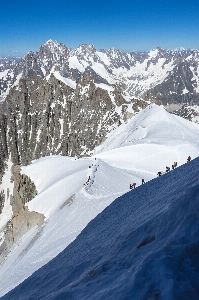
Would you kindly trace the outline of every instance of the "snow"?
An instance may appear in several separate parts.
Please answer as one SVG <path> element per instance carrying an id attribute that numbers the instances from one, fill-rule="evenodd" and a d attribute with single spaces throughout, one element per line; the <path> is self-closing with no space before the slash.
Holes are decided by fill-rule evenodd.
<path id="1" fill-rule="evenodd" d="M 30 166 L 22 168 L 22 172 L 31 177 L 35 183 L 39 194 L 36 198 L 27 205 L 30 211 L 36 211 L 44 214 L 47 218 L 59 207 L 79 189 L 81 188 L 86 180 L 87 174 L 86 169 L 89 163 L 87 160 L 80 161 L 78 160 L 75 164 L 73 159 L 66 157 L 59 157 L 49 156 L 51 157 L 42 158 L 34 162 Z M 37 176 L 38 172 L 42 174 L 41 178 Z M 59 197 L 56 195 L 59 194 Z"/>
<path id="2" fill-rule="evenodd" d="M 107 80 L 109 84 L 113 84 L 116 83 L 116 80 L 113 79 L 105 68 L 101 63 L 97 62 L 94 62 L 93 60 L 91 67 L 98 75 Z"/>
<path id="3" fill-rule="evenodd" d="M 189 89 L 188 91 L 186 87 L 182 90 L 182 93 L 183 95 L 187 93 L 189 93 Z"/>
<path id="4" fill-rule="evenodd" d="M 41 67 L 42 72 L 45 77 L 46 74 L 46 72 L 45 68 Z"/>
<path id="5" fill-rule="evenodd" d="M 175 115 L 169 114 L 166 111 L 163 106 L 159 107 L 155 104 L 149 106 L 127 122 L 121 125 L 121 126 L 111 133 L 109 137 L 103 144 L 96 148 L 96 154 L 114 149 L 117 151 L 121 151 L 117 148 L 124 147 L 128 147 L 122 151 L 131 151 L 137 153 L 141 156 L 143 155 L 147 157 L 148 155 L 144 149 L 146 146 L 154 145 L 156 152 L 159 146 L 161 154 L 162 150 L 163 144 L 167 153 L 168 149 L 168 145 L 171 149 L 176 149 L 176 153 L 183 143 L 183 147 L 187 144 L 190 151 L 194 151 L 193 155 L 196 157 L 197 155 L 193 145 L 199 145 L 198 136 L 198 125 L 188 121 Z M 133 150 L 139 147 L 139 151 Z"/>
<path id="6" fill-rule="evenodd" d="M 57 71 L 56 71 L 53 73 L 56 78 L 64 83 L 74 89 L 76 89 L 76 82 L 70 79 L 71 78 L 66 78 L 60 75 L 61 74 Z"/>
<path id="7" fill-rule="evenodd" d="M 109 66 L 111 63 L 110 59 L 109 58 L 106 53 L 100 52 L 101 51 L 96 51 L 96 54 L 105 65 Z"/>
<path id="8" fill-rule="evenodd" d="M 78 69 L 80 72 L 84 72 L 86 67 L 88 66 L 88 63 L 85 61 L 82 62 L 82 60 L 80 64 L 80 62 L 76 56 L 70 56 L 68 60 L 69 64 L 69 67 L 74 69 Z"/>
<path id="9" fill-rule="evenodd" d="M 1 72 L 0 73 L 0 78 L 1 80 L 4 76 L 8 76 L 7 75 L 10 70 L 8 69 L 6 70 L 5 70 Z"/>
<path id="10" fill-rule="evenodd" d="M 129 95 L 123 94 L 122 93 L 122 97 L 128 102 L 132 101 L 131 100 L 131 97 Z"/>
<path id="11" fill-rule="evenodd" d="M 169 213 L 170 204 L 173 200 L 176 204 L 176 195 L 181 195 L 177 202 L 176 211 L 185 209 L 180 204 L 185 196 L 185 189 L 192 185 L 192 181 L 197 182 L 198 171 L 193 168 L 188 172 L 184 171 L 183 175 L 186 180 L 181 182 L 180 167 L 156 180 L 158 171 L 164 171 L 167 165 L 171 166 L 175 160 L 179 166 L 184 164 L 188 155 L 193 158 L 197 157 L 199 152 L 198 125 L 166 112 L 164 108 L 154 104 L 148 107 L 112 132 L 104 143 L 96 149 L 95 154 L 90 158 L 73 158 L 57 156 L 44 157 L 35 161 L 30 165 L 22 168 L 22 172 L 30 177 L 34 181 L 39 194 L 27 204 L 29 210 L 45 214 L 45 223 L 38 231 L 34 229 L 23 237 L 19 245 L 13 248 L 12 256 L 8 257 L 0 268 L 0 296 L 5 294 L 59 254 L 63 250 L 72 252 L 74 256 L 69 253 L 63 258 L 65 271 L 62 270 L 62 276 L 73 268 L 77 274 L 77 265 L 80 273 L 87 265 L 86 261 L 95 256 L 92 250 L 96 253 L 96 264 L 99 260 L 100 250 L 103 255 L 103 262 L 106 266 L 111 257 L 105 257 L 115 249 L 120 248 L 119 241 L 122 235 L 126 239 L 134 230 L 132 250 L 146 238 L 153 238 L 152 232 L 156 235 L 159 231 L 155 230 L 153 226 L 154 219 L 159 218 L 159 213 Z M 127 269 L 127 273 L 133 270 L 132 285 L 136 279 L 136 272 L 141 272 L 141 267 L 147 257 L 147 251 L 142 255 L 132 256 L 131 263 Z M 129 184 L 135 181 L 138 188 L 128 194 Z M 115 265 L 116 269 L 129 263 L 125 260 L 123 264 L 121 259 Z M 90 237 L 86 236 L 84 244 L 82 244 L 85 232 L 90 233 Z M 148 183 L 140 187 L 142 178 Z M 167 219 L 159 220 L 160 224 L 166 224 Z M 88 299 L 79 295 L 73 299 Z M 114 280 L 107 277 L 107 284 L 111 280 L 114 287 Z M 114 201 L 115 202 L 101 214 L 104 209 Z M 146 276 L 145 284 L 151 278 Z M 85 185 L 89 175 L 91 180 Z M 124 256 L 129 257 L 124 248 Z M 96 290 L 102 291 L 101 287 L 97 286 Z M 107 234 L 102 240 L 103 232 Z M 152 226 L 151 232 L 146 230 Z M 100 272 L 97 267 L 93 266 L 91 271 L 96 268 Z M 153 259 L 156 254 L 151 252 Z M 192 178 L 189 172 L 194 172 Z M 123 195 L 123 198 L 113 201 Z M 144 280 L 143 272 L 140 278 Z M 96 244 L 99 238 L 99 244 L 94 245 L 96 240 Z M 150 222 L 149 227 L 144 224 Z M 69 266 L 65 259 L 69 259 Z M 95 221 L 90 221 L 96 218 L 97 226 Z M 162 237 L 167 232 L 162 232 Z M 128 218 L 124 217 L 129 213 Z M 170 175 L 173 179 L 169 180 Z M 137 290 L 134 285 L 135 293 Z M 83 230 L 88 225 L 87 229 Z"/>
<path id="12" fill-rule="evenodd" d="M 97 299 L 133 299 L 137 300 L 144 299 L 160 299 L 164 300 L 173 299 L 198 299 L 199 294 L 198 287 L 198 276 L 199 272 L 198 259 L 198 243 L 199 225 L 198 221 L 199 199 L 199 176 L 198 172 L 199 164 L 198 158 L 165 175 L 127 193 L 116 200 L 94 219 L 68 247 L 54 259 L 36 272 L 29 278 L 1 300 L 24 299 Z"/>
<path id="13" fill-rule="evenodd" d="M 49 75 L 46 78 L 48 82 L 49 79 L 51 74 L 53 74 L 57 79 L 61 81 L 65 84 L 69 86 L 73 89 L 76 89 L 76 82 L 69 78 L 68 78 L 61 76 L 62 75 L 58 72 L 60 71 L 54 71 L 54 67 L 53 67 Z"/>
<path id="14" fill-rule="evenodd" d="M 109 92 L 114 91 L 114 87 L 103 83 L 98 83 L 100 84 L 96 83 L 95 82 L 96 87 L 98 87 L 102 89 L 107 90 Z"/>
<path id="15" fill-rule="evenodd" d="M 149 58 L 152 59 L 150 58 L 155 58 L 157 56 L 159 51 L 157 50 L 159 49 L 154 49 L 150 50 L 150 52 L 148 54 Z"/>

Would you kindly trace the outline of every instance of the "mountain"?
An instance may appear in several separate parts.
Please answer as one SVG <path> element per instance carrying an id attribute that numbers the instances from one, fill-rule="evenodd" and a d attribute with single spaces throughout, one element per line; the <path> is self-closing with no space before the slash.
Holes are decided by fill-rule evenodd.
<path id="1" fill-rule="evenodd" d="M 54 66 L 58 68 L 61 75 L 68 78 L 72 76 L 78 82 L 82 76 L 91 76 L 95 82 L 112 84 L 117 83 L 132 97 L 144 97 L 148 90 L 152 90 L 154 96 L 161 100 L 165 105 L 169 103 L 191 103 L 198 104 L 198 72 L 199 54 L 198 50 L 181 48 L 173 50 L 165 50 L 159 47 L 148 52 L 144 53 L 134 52 L 128 53 L 112 48 L 107 51 L 103 50 L 96 50 L 94 46 L 87 44 L 79 46 L 76 50 L 69 49 L 63 44 L 50 40 L 45 44 L 40 46 L 38 52 L 30 52 L 18 62 L 14 61 L 9 65 L 5 62 L 1 61 L 1 70 L 3 71 L 1 75 L 1 99 L 4 100 L 9 88 L 11 84 L 18 82 L 18 78 L 24 78 L 36 76 L 41 76 L 42 78 L 51 71 Z"/>
<path id="2" fill-rule="evenodd" d="M 144 299 L 199 299 L 198 278 L 198 241 L 199 227 L 198 223 L 199 193 L 198 176 L 199 160 L 198 158 L 163 176 L 141 186 L 117 199 L 92 221 L 88 225 L 72 243 L 54 259 L 36 272 L 11 292 L 1 298 L 2 300 L 11 299 L 109 299 L 133 299 L 137 300 Z"/>
<path id="3" fill-rule="evenodd" d="M 96 146 L 100 145 L 104 141 L 111 130 L 124 122 L 152 102 L 167 105 L 168 110 L 198 123 L 198 81 L 197 77 L 198 59 L 198 54 L 197 50 L 176 49 L 171 51 L 158 48 L 145 53 L 132 52 L 128 53 L 112 48 L 107 51 L 103 50 L 98 51 L 91 45 L 82 45 L 74 50 L 68 48 L 63 44 L 50 40 L 45 44 L 40 46 L 37 52 L 30 52 L 24 57 L 18 61 L 5 58 L 0 60 L 0 88 L 1 92 L 0 119 L 0 177 L 4 173 L 5 165 L 10 153 L 14 164 L 28 164 L 34 159 L 51 154 L 72 155 L 90 155 Z M 184 109 L 185 105 L 188 109 Z"/>
<path id="4" fill-rule="evenodd" d="M 72 253 L 79 253 L 78 248 L 72 248 L 81 236 L 81 232 L 88 224 L 88 228 L 95 228 L 95 219 L 108 206 L 110 216 L 114 215 L 117 220 L 117 224 L 124 233 L 128 225 L 134 221 L 136 231 L 140 224 L 138 220 L 153 222 L 164 208 L 170 214 L 170 209 L 177 210 L 173 213 L 175 217 L 187 189 L 197 182 L 197 167 L 195 159 L 190 165 L 185 162 L 189 154 L 192 158 L 198 157 L 199 145 L 198 135 L 199 125 L 188 121 L 178 116 L 170 114 L 162 107 L 154 104 L 149 106 L 111 132 L 106 140 L 100 145 L 94 149 L 94 154 L 90 157 L 73 157 L 55 156 L 43 157 L 34 161 L 30 165 L 21 167 L 15 166 L 12 172 L 12 163 L 10 158 L 2 180 L 1 189 L 6 191 L 0 220 L 1 236 L 1 250 L 3 263 L 0 270 L 0 295 L 2 296 L 23 281 L 65 249 L 73 249 Z M 180 166 L 186 163 L 183 167 L 175 170 L 157 179 L 157 171 L 165 171 L 166 166 L 171 166 L 175 160 Z M 100 218 L 101 228 L 94 232 L 90 229 L 91 237 L 100 236 L 110 225 Z M 129 185 L 135 181 L 139 187 L 129 194 Z M 92 246 L 89 240 L 85 240 L 89 259 Z M 145 239 L 145 234 L 134 242 L 137 248 Z M 130 223 L 123 226 L 127 211 L 132 212 L 129 216 Z M 120 240 L 111 232 L 108 240 Z M 80 266 L 71 260 L 72 264 L 81 271 Z M 143 178 L 146 182 L 145 186 L 140 186 Z M 120 203 L 118 209 L 114 205 L 115 201 Z M 113 227 L 118 234 L 117 228 L 114 222 Z M 125 215 L 119 215 L 122 208 Z M 182 216 L 179 212 L 179 223 Z M 138 204 L 140 213 L 136 211 Z M 124 198 L 116 199 L 125 194 Z M 174 203 L 177 203 L 177 207 L 173 208 Z M 121 205 L 127 202 L 127 207 Z M 132 200 L 137 204 L 132 206 Z M 166 224 L 164 219 L 160 224 Z M 148 228 L 144 222 L 143 228 Z M 132 199 L 129 195 L 136 195 Z M 104 219 L 109 219 L 106 214 Z M 104 258 L 106 253 L 102 251 Z M 57 299 L 61 299 L 59 294 Z"/>
<path id="5" fill-rule="evenodd" d="M 158 171 L 164 171 L 167 165 L 171 166 L 176 160 L 180 166 L 185 163 L 188 155 L 194 158 L 198 156 L 198 125 L 182 118 L 187 118 L 191 121 L 198 122 L 198 50 L 176 49 L 172 51 L 159 48 L 141 53 L 136 52 L 128 53 L 113 48 L 108 50 L 96 50 L 93 45 L 85 44 L 74 50 L 68 48 L 63 44 L 50 40 L 36 52 L 30 52 L 18 61 L 8 58 L 0 59 L 0 226 L 0 263 L 2 263 L 0 274 L 0 293 L 4 294 L 12 289 L 38 269 L 55 257 L 69 245 L 92 220 L 118 197 L 128 192 L 130 183 L 136 181 L 139 187 L 143 178 L 147 182 L 155 178 Z M 167 113 L 162 104 L 170 111 L 175 114 Z"/>
<path id="6" fill-rule="evenodd" d="M 0 107 L 0 173 L 3 174 L 5 167 L 5 163 L 8 158 L 10 152 L 14 165 L 24 165 L 29 163 L 34 159 L 44 156 L 54 154 L 74 156 L 90 155 L 95 147 L 99 145 L 106 137 L 107 133 L 125 121 L 143 108 L 147 106 L 149 102 L 132 98 L 117 85 L 110 85 L 102 83 L 95 83 L 91 77 L 82 77 L 78 83 L 73 79 L 61 76 L 59 71 L 54 67 L 49 74 L 44 78 L 37 76 L 19 80 L 19 84 L 12 87 L 5 100 Z"/>

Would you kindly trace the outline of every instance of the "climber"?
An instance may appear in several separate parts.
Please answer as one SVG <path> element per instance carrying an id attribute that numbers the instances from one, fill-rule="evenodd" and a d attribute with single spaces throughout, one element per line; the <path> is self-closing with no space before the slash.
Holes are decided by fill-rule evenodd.
<path id="1" fill-rule="evenodd" d="M 166 166 L 166 172 L 169 172 L 170 171 L 170 167 Z"/>
<path id="2" fill-rule="evenodd" d="M 178 167 L 177 166 L 177 162 L 174 162 L 174 168 Z"/>
<path id="3" fill-rule="evenodd" d="M 163 172 L 160 171 L 156 174 L 160 177 L 162 174 L 163 176 Z"/>
<path id="4" fill-rule="evenodd" d="M 86 180 L 86 184 L 88 184 L 91 178 L 90 177 L 89 175 L 87 182 Z"/>
<path id="5" fill-rule="evenodd" d="M 189 156 L 188 155 L 187 162 L 190 161 L 191 161 L 191 157 Z"/>
<path id="6" fill-rule="evenodd" d="M 146 183 L 145 182 L 143 178 L 142 180 L 142 184 Z"/>
<path id="7" fill-rule="evenodd" d="M 136 184 L 136 182 L 132 183 L 134 184 L 130 184 L 130 189 L 131 189 L 135 188 Z"/>

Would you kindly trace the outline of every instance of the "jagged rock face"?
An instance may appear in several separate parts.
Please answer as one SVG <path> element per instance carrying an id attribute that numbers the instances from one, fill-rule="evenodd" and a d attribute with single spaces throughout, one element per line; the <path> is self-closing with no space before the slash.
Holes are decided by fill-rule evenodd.
<path id="1" fill-rule="evenodd" d="M 111 86 L 105 85 L 96 85 L 90 76 L 86 77 L 82 77 L 78 84 L 71 81 L 75 85 L 75 89 L 63 82 L 63 78 L 58 76 L 60 80 L 52 74 L 45 78 L 41 78 L 41 76 L 36 76 L 25 79 L 20 79 L 19 84 L 11 89 L 6 99 L 0 107 L 0 143 L 2 151 L 0 157 L 1 175 L 2 175 L 9 156 L 13 164 L 13 173 L 12 182 L 14 182 L 14 188 L 9 197 L 13 212 L 13 216 L 4 229 L 4 234 L 5 238 L 0 247 L 2 253 L 0 260 L 3 260 L 14 243 L 18 241 L 23 234 L 36 225 L 40 226 L 43 221 L 43 216 L 33 212 L 29 212 L 25 206 L 26 202 L 31 200 L 37 193 L 34 183 L 26 176 L 20 174 L 19 165 L 27 165 L 34 159 L 53 154 L 77 156 L 82 155 L 89 155 L 93 149 L 105 139 L 108 132 L 118 125 L 127 120 L 135 112 L 149 105 L 146 101 L 134 99 L 131 100 L 123 94 L 122 89 L 116 85 Z M 0 196 L 1 210 L 3 206 L 5 197 L 4 190 Z"/>
<path id="2" fill-rule="evenodd" d="M 185 61 L 180 63 L 175 67 L 170 75 L 166 81 L 162 83 L 157 85 L 151 90 L 152 94 L 159 98 L 163 103 L 165 105 L 169 103 L 175 103 L 173 104 L 182 103 L 187 103 L 191 104 L 198 103 L 198 92 L 194 89 L 197 85 L 196 79 L 194 79 L 193 74 L 193 73 L 190 69 L 190 64 Z"/>
<path id="3" fill-rule="evenodd" d="M 199 123 L 199 106 L 194 105 L 192 106 L 191 106 L 187 104 L 183 105 L 180 109 L 176 110 L 175 109 L 172 113 L 180 116 L 184 118 L 189 120 L 190 121 L 194 121 L 195 123 Z"/>
<path id="4" fill-rule="evenodd" d="M 42 226 L 44 219 L 44 215 L 34 212 L 29 212 L 25 204 L 26 203 L 34 198 L 37 193 L 36 187 L 29 177 L 25 175 L 20 173 L 20 167 L 16 165 L 13 169 L 13 176 L 12 180 L 14 181 L 14 186 L 13 195 L 10 196 L 10 203 L 12 207 L 13 214 L 12 219 L 8 221 L 3 230 L 4 240 L 0 244 L 0 264 L 4 259 L 13 245 L 15 243 L 27 232 L 32 228 L 36 226 Z"/>
<path id="5" fill-rule="evenodd" d="M 128 53 L 112 48 L 107 51 L 102 49 L 98 51 L 91 45 L 80 45 L 76 50 L 68 49 L 64 44 L 49 40 L 46 44 L 40 46 L 38 52 L 29 52 L 25 57 L 18 61 L 6 60 L 0 60 L 0 67 L 3 73 L 0 78 L 0 101 L 5 100 L 10 88 L 13 84 L 17 85 L 19 78 L 26 78 L 40 75 L 42 79 L 56 66 L 62 76 L 67 77 L 73 77 L 77 82 L 81 81 L 82 76 L 91 76 L 96 83 L 107 83 L 111 84 L 116 83 L 118 84 L 133 97 L 144 98 L 148 90 L 151 90 L 154 97 L 161 100 L 163 104 L 174 103 L 187 103 L 198 104 L 199 84 L 198 74 L 199 66 L 199 50 L 190 50 L 180 49 L 172 51 L 159 48 L 143 53 L 135 53 L 137 52 Z"/>
<path id="6" fill-rule="evenodd" d="M 3 170 L 4 162 L 11 151 L 12 160 L 15 165 L 21 164 L 26 165 L 30 163 L 32 159 L 53 154 L 67 155 L 71 156 L 83 154 L 88 154 L 98 145 L 102 142 L 110 130 L 131 116 L 127 109 L 129 106 L 134 107 L 135 111 L 139 111 L 140 108 L 146 107 L 147 103 L 142 101 L 133 100 L 129 102 L 126 101 L 119 86 L 115 86 L 110 93 L 106 90 L 96 86 L 91 79 L 91 77 L 83 78 L 77 85 L 75 90 L 56 78 L 51 74 L 49 81 L 38 76 L 27 79 L 21 79 L 18 86 L 12 88 L 4 103 L 2 104 L 0 112 L 1 132 L 1 146 L 4 154 L 1 158 L 1 164 Z M 116 108 L 119 108 L 120 113 L 116 112 Z"/>
<path id="7" fill-rule="evenodd" d="M 5 195 L 3 189 L 0 193 L 0 214 L 1 214 L 4 204 L 5 199 Z"/>

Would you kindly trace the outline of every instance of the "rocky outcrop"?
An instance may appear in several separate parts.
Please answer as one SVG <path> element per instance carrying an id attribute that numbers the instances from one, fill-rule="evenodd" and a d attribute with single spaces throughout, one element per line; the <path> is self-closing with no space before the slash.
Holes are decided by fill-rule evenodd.
<path id="1" fill-rule="evenodd" d="M 158 105 L 163 105 L 162 101 L 159 99 L 158 99 L 153 95 L 152 90 L 148 90 L 144 98 L 145 101 L 149 101 Z"/>
<path id="2" fill-rule="evenodd" d="M 34 183 L 26 176 L 20 174 L 20 166 L 29 164 L 34 159 L 53 154 L 75 156 L 90 155 L 95 147 L 99 145 L 105 139 L 108 132 L 132 116 L 134 107 L 136 111 L 146 106 L 147 102 L 134 99 L 126 99 L 121 88 L 117 85 L 107 86 L 96 85 L 90 76 L 85 77 L 81 77 L 75 89 L 56 78 L 53 74 L 49 74 L 48 78 L 42 78 L 42 76 L 37 76 L 21 79 L 18 85 L 12 87 L 6 99 L 0 107 L 0 174 L 3 175 L 8 156 L 13 164 L 13 175 L 14 189 L 10 196 L 8 195 L 13 212 L 13 216 L 5 226 L 3 237 L 1 236 L 0 246 L 1 256 L 0 261 L 4 259 L 12 245 L 18 241 L 26 232 L 35 226 L 40 226 L 44 220 L 43 216 L 35 212 L 29 212 L 25 204 L 36 196 L 37 192 Z M 2 211 L 5 199 L 5 192 L 0 193 L 0 214 Z"/>
<path id="3" fill-rule="evenodd" d="M 16 165 L 13 169 L 13 175 L 12 179 L 14 182 L 14 186 L 13 195 L 10 195 L 10 203 L 12 207 L 13 213 L 12 219 L 9 220 L 3 230 L 3 235 L 2 240 L 0 244 L 0 262 L 2 262 L 8 253 L 11 247 L 26 233 L 32 228 L 36 226 L 41 226 L 44 220 L 44 216 L 36 212 L 31 212 L 27 210 L 29 209 L 25 206 L 25 202 L 26 203 L 34 198 L 37 193 L 36 188 L 34 184 L 29 177 L 20 173 L 20 167 Z"/>
<path id="4" fill-rule="evenodd" d="M 117 49 L 112 48 L 107 51 L 103 50 L 97 51 L 94 46 L 87 44 L 81 46 L 74 50 L 67 48 L 65 44 L 50 40 L 42 45 L 37 52 L 28 51 L 27 55 L 18 61 L 5 59 L 0 59 L 0 72 L 2 72 L 2 76 L 0 80 L 0 102 L 5 100 L 11 86 L 18 84 L 19 78 L 29 78 L 37 76 L 44 78 L 54 68 L 59 71 L 61 75 L 68 78 L 72 77 L 75 78 L 76 82 L 80 82 L 82 77 L 91 76 L 96 83 L 116 83 L 131 95 L 131 97 L 143 99 L 146 94 L 151 88 L 153 96 L 162 101 L 164 105 L 175 103 L 186 103 L 198 105 L 198 99 L 199 82 L 198 78 L 199 54 L 199 50 L 187 49 L 165 50 L 159 47 L 148 52 L 135 52 L 127 53 Z"/>
<path id="5" fill-rule="evenodd" d="M 38 76 L 27 79 L 21 79 L 18 86 L 12 88 L 4 103 L 0 106 L 0 122 L 2 125 L 0 133 L 2 152 L 0 159 L 0 165 L 3 171 L 4 163 L 10 152 L 14 165 L 27 165 L 34 159 L 44 156 L 54 154 L 74 156 L 75 155 L 89 155 L 95 147 L 99 145 L 105 138 L 111 128 L 120 124 L 132 115 L 128 113 L 128 107 L 136 107 L 136 111 L 146 106 L 146 102 L 138 100 L 126 101 L 122 94 L 122 89 L 118 86 L 112 86 L 112 91 L 109 91 L 95 85 L 91 77 L 83 77 L 74 89 L 60 81 L 52 73 L 48 81 Z"/>
<path id="6" fill-rule="evenodd" d="M 5 200 L 5 197 L 4 190 L 1 190 L 0 195 L 0 215 L 1 213 L 2 212 Z"/>
<path id="7" fill-rule="evenodd" d="M 190 106 L 192 105 L 185 104 L 184 106 L 183 104 L 181 108 L 180 106 L 180 108 L 173 111 L 172 112 L 172 113 L 180 116 L 184 118 L 189 120 L 190 121 L 197 123 L 199 123 L 199 106 L 195 105 Z"/>

